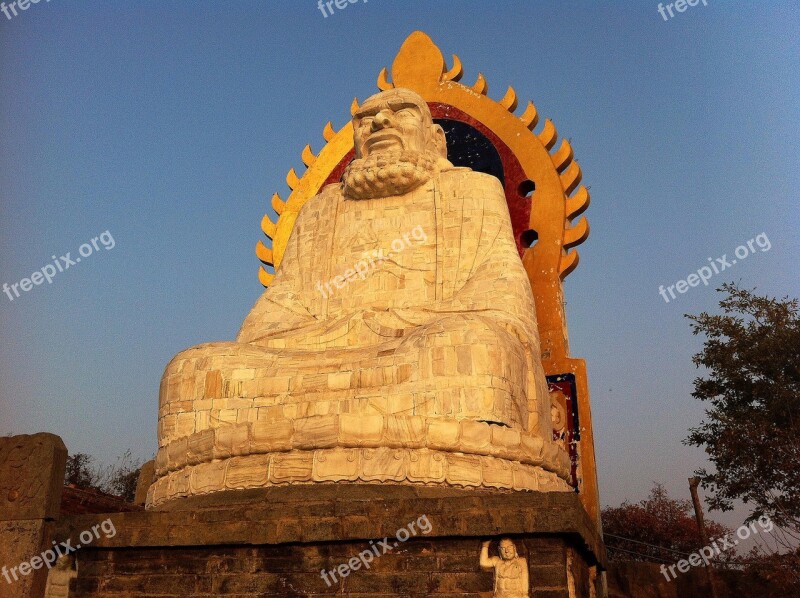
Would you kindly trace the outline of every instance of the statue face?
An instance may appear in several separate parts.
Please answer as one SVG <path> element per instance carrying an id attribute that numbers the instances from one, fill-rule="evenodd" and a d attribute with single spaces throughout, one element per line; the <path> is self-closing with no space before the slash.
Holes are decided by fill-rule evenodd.
<path id="1" fill-rule="evenodd" d="M 555 391 L 550 394 L 551 402 L 551 415 L 554 429 L 558 430 L 564 427 L 567 421 L 566 416 L 566 410 L 567 398 L 561 391 Z"/>
<path id="2" fill-rule="evenodd" d="M 505 560 L 510 560 L 516 557 L 516 550 L 514 544 L 510 541 L 501 541 L 499 548 L 499 553 L 501 557 Z"/>
<path id="3" fill-rule="evenodd" d="M 433 125 L 427 105 L 418 95 L 408 90 L 398 89 L 379 93 L 367 99 L 356 113 L 353 120 L 356 158 L 364 158 L 374 153 L 403 150 L 421 152 L 426 151 Z"/>
<path id="4" fill-rule="evenodd" d="M 554 429 L 560 429 L 563 425 L 563 423 L 560 410 L 555 405 L 551 405 L 551 416 Z"/>
<path id="5" fill-rule="evenodd" d="M 57 559 L 55 567 L 58 570 L 63 571 L 71 569 L 71 559 L 69 555 L 62 555 Z"/>

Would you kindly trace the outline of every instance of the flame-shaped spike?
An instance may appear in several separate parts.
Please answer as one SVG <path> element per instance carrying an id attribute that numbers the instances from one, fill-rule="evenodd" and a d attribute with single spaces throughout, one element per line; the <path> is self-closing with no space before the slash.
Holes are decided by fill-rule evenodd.
<path id="1" fill-rule="evenodd" d="M 302 151 L 301 158 L 304 164 L 309 168 L 316 160 L 316 156 L 311 149 L 310 144 L 307 144 Z"/>
<path id="2" fill-rule="evenodd" d="M 382 91 L 386 91 L 394 88 L 394 86 L 388 79 L 388 72 L 385 66 L 380 72 L 377 81 L 377 87 Z"/>
<path id="3" fill-rule="evenodd" d="M 290 189 L 294 190 L 298 185 L 300 180 L 295 171 L 293 167 L 287 174 L 286 181 Z"/>
<path id="4" fill-rule="evenodd" d="M 567 198 L 566 203 L 566 218 L 571 219 L 583 213 L 588 207 L 590 203 L 590 195 L 586 187 L 581 186 L 572 197 Z"/>
<path id="5" fill-rule="evenodd" d="M 552 160 L 558 172 L 562 172 L 569 164 L 573 158 L 573 149 L 568 140 L 564 139 L 559 148 L 552 156 Z"/>
<path id="6" fill-rule="evenodd" d="M 572 162 L 570 165 L 560 176 L 564 190 L 566 195 L 569 196 L 578 185 L 582 178 L 582 172 L 577 162 Z"/>
<path id="7" fill-rule="evenodd" d="M 513 113 L 516 109 L 518 105 L 518 100 L 515 91 L 512 86 L 509 86 L 505 96 L 501 99 L 499 103 L 509 111 Z"/>
<path id="8" fill-rule="evenodd" d="M 579 255 L 577 249 L 563 255 L 562 256 L 559 263 L 559 275 L 561 280 L 564 280 L 577 266 L 579 262 Z"/>
<path id="9" fill-rule="evenodd" d="M 265 214 L 261 222 L 261 229 L 270 239 L 274 239 L 274 237 L 277 227 L 276 223 L 272 222 L 267 214 Z"/>
<path id="10" fill-rule="evenodd" d="M 263 266 L 260 266 L 258 276 L 259 280 L 264 287 L 268 287 L 271 284 L 275 277 L 274 275 L 266 271 Z"/>
<path id="11" fill-rule="evenodd" d="M 323 132 L 323 137 L 326 141 L 330 141 L 334 137 L 336 133 L 334 130 L 330 121 L 328 121 L 325 126 Z"/>
<path id="12" fill-rule="evenodd" d="M 470 88 L 475 92 L 484 95 L 486 95 L 488 91 L 488 84 L 482 73 L 479 73 L 475 84 Z"/>
<path id="13" fill-rule="evenodd" d="M 590 230 L 587 218 L 581 218 L 573 227 L 565 229 L 563 247 L 566 249 L 576 246 L 584 242 L 589 235 Z"/>
<path id="14" fill-rule="evenodd" d="M 528 129 L 532 130 L 538 124 L 539 118 L 537 110 L 534 104 L 529 101 L 525 110 L 520 118 Z"/>
<path id="15" fill-rule="evenodd" d="M 279 216 L 282 213 L 286 202 L 281 199 L 278 193 L 275 193 L 271 199 L 271 206 Z"/>
<path id="16" fill-rule="evenodd" d="M 538 135 L 538 137 L 545 147 L 549 150 L 553 147 L 557 139 L 557 131 L 554 125 L 550 119 L 546 119 L 543 129 Z"/>
<path id="17" fill-rule="evenodd" d="M 256 254 L 260 261 L 267 264 L 272 265 L 274 264 L 274 258 L 272 249 L 265 246 L 262 241 L 259 240 L 256 245 Z"/>
<path id="18" fill-rule="evenodd" d="M 360 106 L 359 105 L 358 98 L 356 97 L 355 96 L 351 104 L 350 109 L 351 116 L 354 116 Z"/>
<path id="19" fill-rule="evenodd" d="M 459 81 L 463 75 L 463 67 L 461 61 L 457 55 L 453 54 L 453 64 L 452 68 L 442 75 L 442 81 Z"/>

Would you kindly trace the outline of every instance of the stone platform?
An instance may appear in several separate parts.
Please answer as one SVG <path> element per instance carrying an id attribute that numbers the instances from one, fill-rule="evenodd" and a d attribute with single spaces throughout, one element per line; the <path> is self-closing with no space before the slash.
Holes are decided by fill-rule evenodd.
<path id="1" fill-rule="evenodd" d="M 77 541 L 79 533 L 110 517 L 117 532 L 113 538 L 102 536 L 78 551 L 78 577 L 73 583 L 71 597 L 115 596 L 128 598 L 238 596 L 450 596 L 473 597 L 493 595 L 494 573 L 479 566 L 482 541 L 510 537 L 528 564 L 531 597 L 586 598 L 603 595 L 599 588 L 591 588 L 605 562 L 603 544 L 575 493 L 529 493 L 381 485 L 329 485 L 281 487 L 224 493 L 175 501 L 160 510 L 70 517 L 55 524 L 53 539 Z M 329 586 L 320 573 L 339 570 L 343 564 L 348 575 L 338 574 Z M 379 555 L 367 563 L 357 555 L 373 549 Z"/>

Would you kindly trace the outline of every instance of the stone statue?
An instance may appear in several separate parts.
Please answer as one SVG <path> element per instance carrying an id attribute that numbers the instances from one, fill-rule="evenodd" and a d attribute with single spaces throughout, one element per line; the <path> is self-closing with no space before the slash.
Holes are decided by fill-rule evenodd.
<path id="1" fill-rule="evenodd" d="M 74 555 L 62 555 L 57 559 L 53 568 L 48 571 L 47 583 L 44 598 L 68 598 L 69 594 L 69 585 L 71 580 L 77 578 L 77 572 L 73 569 Z"/>
<path id="2" fill-rule="evenodd" d="M 551 415 L 554 441 L 566 451 L 567 435 L 567 426 L 568 422 L 566 409 L 567 403 L 567 398 L 560 390 L 555 390 L 550 393 L 551 407 Z"/>
<path id="3" fill-rule="evenodd" d="M 228 489 L 315 482 L 369 481 L 568 491 L 569 458 L 552 440 L 550 402 L 541 361 L 534 303 L 528 279 L 515 245 L 504 190 L 497 178 L 449 163 L 443 129 L 434 123 L 425 100 L 410 90 L 399 88 L 370 96 L 353 116 L 355 155 L 339 183 L 327 185 L 301 208 L 275 279 L 246 317 L 236 341 L 204 344 L 179 353 L 168 365 L 161 381 L 156 479 L 147 499 L 150 507 L 170 499 Z"/>
<path id="4" fill-rule="evenodd" d="M 529 580 L 527 560 L 519 556 L 512 540 L 505 538 L 500 540 L 498 548 L 499 557 L 489 556 L 489 549 L 490 541 L 483 541 L 480 558 L 480 567 L 487 569 L 494 569 L 494 597 L 499 598 L 529 598 Z"/>

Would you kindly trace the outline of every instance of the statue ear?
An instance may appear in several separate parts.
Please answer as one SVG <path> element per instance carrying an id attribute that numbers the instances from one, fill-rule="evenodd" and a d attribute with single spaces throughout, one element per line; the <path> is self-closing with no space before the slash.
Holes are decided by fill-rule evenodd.
<path id="1" fill-rule="evenodd" d="M 446 159 L 447 157 L 447 148 L 445 136 L 443 128 L 437 124 L 431 125 L 431 143 L 437 154 Z"/>

